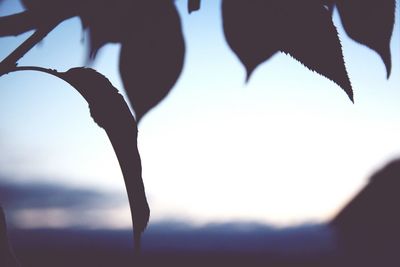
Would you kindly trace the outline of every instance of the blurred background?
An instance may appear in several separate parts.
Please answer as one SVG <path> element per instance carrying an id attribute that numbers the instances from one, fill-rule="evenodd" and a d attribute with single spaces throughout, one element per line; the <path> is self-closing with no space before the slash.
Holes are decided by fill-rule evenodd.
<path id="1" fill-rule="evenodd" d="M 220 249 L 232 244 L 253 248 L 259 246 L 254 237 L 261 233 L 268 234 L 262 245 L 278 252 L 280 247 L 300 253 L 298 249 L 323 251 L 333 249 L 332 232 L 323 224 L 329 221 L 366 185 L 369 176 L 384 164 L 400 155 L 400 89 L 400 48 L 399 7 L 396 11 L 396 22 L 391 44 L 393 65 L 391 77 L 387 80 L 384 65 L 377 54 L 347 38 L 336 11 L 333 19 L 340 33 L 346 65 L 355 92 L 355 104 L 351 103 L 343 91 L 331 81 L 309 70 L 287 55 L 278 54 L 257 69 L 246 85 L 244 69 L 226 43 L 222 30 L 220 1 L 204 1 L 200 11 L 188 16 L 185 0 L 178 0 L 176 4 L 181 15 L 187 51 L 183 73 L 169 96 L 143 119 L 139 127 L 139 149 L 142 157 L 143 177 L 151 209 L 150 229 L 144 236 L 144 250 L 165 249 L 175 246 L 189 248 L 187 240 L 203 236 L 204 242 L 196 242 L 197 246 Z M 87 105 L 83 98 L 63 81 L 36 72 L 19 72 L 0 77 L 0 200 L 6 212 L 11 236 L 20 248 L 44 239 L 41 249 L 73 236 L 82 237 L 68 242 L 93 245 L 99 237 L 106 244 L 119 244 L 128 251 L 131 247 L 129 207 L 119 166 L 105 132 L 92 121 Z M 88 50 L 85 44 L 87 37 L 78 19 L 70 19 L 59 26 L 18 62 L 21 66 L 36 65 L 63 71 L 85 64 Z M 119 44 L 103 47 L 92 66 L 105 75 L 124 94 L 118 71 Z M 0 58 L 4 58 L 29 36 L 30 32 L 20 36 L 0 38 Z M 22 11 L 19 1 L 5 0 L 0 5 L 0 16 Z M 220 243 L 222 228 L 233 233 L 238 239 Z M 309 247 L 299 240 L 310 240 Z M 243 231 L 249 235 L 238 237 Z M 169 233 L 168 239 L 159 237 Z M 179 235 L 188 235 L 180 241 Z"/>

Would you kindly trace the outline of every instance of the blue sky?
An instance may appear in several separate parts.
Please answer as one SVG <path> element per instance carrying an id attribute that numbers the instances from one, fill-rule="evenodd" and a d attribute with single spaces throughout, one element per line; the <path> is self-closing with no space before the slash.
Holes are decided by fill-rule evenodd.
<path id="1" fill-rule="evenodd" d="M 187 51 L 183 73 L 169 96 L 145 117 L 139 127 L 139 146 L 143 163 L 143 176 L 152 209 L 152 220 L 177 219 L 200 223 L 215 221 L 255 221 L 280 225 L 294 224 L 306 221 L 325 221 L 335 214 L 367 181 L 368 176 L 387 161 L 400 155 L 400 60 L 400 30 L 397 22 L 391 44 L 393 64 L 392 76 L 387 81 L 384 65 L 376 53 L 350 40 L 343 31 L 336 13 L 334 19 L 340 33 L 346 64 L 355 92 L 355 104 L 351 103 L 343 91 L 332 82 L 310 71 L 288 56 L 279 54 L 257 68 L 249 82 L 245 85 L 245 71 L 224 40 L 220 12 L 220 1 L 205 1 L 201 10 L 189 16 L 186 11 L 186 1 L 178 0 L 177 5 L 182 17 Z M 21 72 L 0 77 L 0 171 L 2 176 L 22 184 L 29 182 L 53 182 L 80 188 L 90 187 L 102 191 L 124 194 L 123 181 L 116 158 L 104 132 L 91 119 L 84 99 L 64 82 L 40 73 Z M 84 64 L 86 51 L 79 19 L 71 19 L 60 25 L 41 43 L 20 60 L 20 65 L 38 65 L 63 71 Z M 117 88 L 123 90 L 117 69 L 119 45 L 104 46 L 93 67 L 108 77 Z M 25 34 L 17 38 L 0 38 L 0 58 L 4 57 L 30 34 Z M 130 226 L 127 203 L 109 211 L 125 226 Z M 12 13 L 20 8 L 17 1 L 6 0 L 0 8 L 0 15 Z"/>

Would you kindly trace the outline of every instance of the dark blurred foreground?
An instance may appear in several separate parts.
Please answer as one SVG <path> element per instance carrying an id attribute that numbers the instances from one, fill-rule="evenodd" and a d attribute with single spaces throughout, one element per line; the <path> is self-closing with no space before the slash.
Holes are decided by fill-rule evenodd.
<path id="1" fill-rule="evenodd" d="M 11 237 L 17 257 L 23 266 L 29 267 L 66 266 L 135 266 L 139 265 L 144 266 L 326 266 L 334 260 L 334 252 L 331 238 L 325 226 L 307 226 L 283 230 L 274 230 L 257 226 L 246 229 L 238 229 L 234 226 L 226 225 L 211 226 L 200 229 L 173 229 L 160 225 L 144 235 L 143 254 L 140 260 L 133 258 L 132 236 L 130 231 L 80 230 L 19 230 L 11 233 Z"/>

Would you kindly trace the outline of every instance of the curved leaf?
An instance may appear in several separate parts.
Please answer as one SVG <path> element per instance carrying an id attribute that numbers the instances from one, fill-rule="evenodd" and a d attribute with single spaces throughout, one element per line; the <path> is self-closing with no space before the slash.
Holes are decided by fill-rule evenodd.
<path id="1" fill-rule="evenodd" d="M 232 0 L 224 0 L 222 5 L 224 32 L 228 43 L 244 65 L 246 69 L 248 78 L 258 65 L 267 60 L 278 51 L 288 53 L 310 69 L 317 72 L 333 81 L 343 88 L 351 100 L 353 100 L 353 93 L 344 63 L 341 46 L 336 29 L 333 24 L 329 12 L 322 1 L 312 0 L 303 1 L 277 0 L 256 0 L 252 1 Z"/>
<path id="2" fill-rule="evenodd" d="M 188 0 L 188 10 L 189 14 L 200 9 L 201 4 L 201 0 Z"/>
<path id="3" fill-rule="evenodd" d="M 173 2 L 167 1 L 162 5 L 154 5 L 145 9 L 142 15 L 136 18 L 141 22 L 135 29 L 134 34 L 128 34 L 122 42 L 119 67 L 122 80 L 130 101 L 136 114 L 136 118 L 138 123 L 144 115 L 166 97 L 176 82 L 182 70 L 185 48 L 181 26 L 180 18 Z"/>
<path id="4" fill-rule="evenodd" d="M 123 175 L 128 195 L 135 236 L 135 248 L 140 249 L 140 237 L 147 225 L 150 213 L 146 197 L 141 174 L 142 170 L 140 157 L 137 146 L 137 127 L 136 122 L 123 98 L 113 86 L 106 77 L 92 69 L 86 68 L 73 68 L 64 73 L 58 73 L 57 76 L 63 79 L 73 86 L 86 100 L 89 104 L 91 115 L 96 123 L 105 130 L 111 142 L 118 159 Z"/>
<path id="5" fill-rule="evenodd" d="M 337 0 L 337 6 L 342 22 L 344 28 L 347 34 L 354 40 L 370 48 L 378 53 L 382 59 L 386 67 L 387 77 L 389 77 L 391 72 L 391 61 L 390 40 L 392 35 L 394 24 L 395 7 L 396 1 L 392 0 Z"/>

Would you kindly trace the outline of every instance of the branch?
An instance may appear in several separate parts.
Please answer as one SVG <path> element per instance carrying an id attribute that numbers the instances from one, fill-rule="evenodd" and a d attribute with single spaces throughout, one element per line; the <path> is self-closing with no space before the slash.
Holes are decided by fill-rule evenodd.
<path id="1" fill-rule="evenodd" d="M 2 17 L 0 17 L 0 37 L 9 36 L 16 36 L 28 31 L 35 29 L 37 27 L 38 23 L 34 18 L 34 17 L 31 12 L 25 11 L 24 12 Z"/>
<path id="2" fill-rule="evenodd" d="M 0 63 L 0 76 L 9 72 L 14 69 L 17 65 L 17 61 L 21 58 L 32 48 L 38 43 L 51 31 L 57 26 L 59 22 L 55 22 L 53 23 L 49 23 L 49 25 L 45 27 L 43 27 L 37 30 L 25 41 Z"/>
<path id="3" fill-rule="evenodd" d="M 48 27 L 56 22 L 58 22 L 57 24 L 67 19 L 72 17 L 77 16 L 77 12 L 73 10 L 63 8 L 62 6 L 51 6 L 47 9 L 41 10 L 30 10 L 7 16 L 0 17 L 0 37 L 9 36 L 16 36 L 31 30 Z"/>
<path id="4" fill-rule="evenodd" d="M 26 66 L 18 67 L 16 66 L 12 68 L 9 68 L 5 74 L 21 71 L 36 71 L 46 73 L 50 75 L 52 75 L 58 78 L 62 79 L 62 77 L 58 74 L 60 74 L 59 72 L 53 69 L 51 69 L 35 66 Z"/>
<path id="5" fill-rule="evenodd" d="M 36 29 L 36 30 L 31 36 L 0 63 L 0 76 L 6 73 L 17 65 L 17 61 L 21 58 L 59 24 L 66 19 L 74 16 L 77 14 L 70 10 L 67 11 L 60 9 L 54 10 L 50 10 L 50 12 L 44 13 L 40 11 L 26 11 L 8 16 L 0 17 L 0 37 L 5 36 L 15 36 L 28 31 Z"/>

